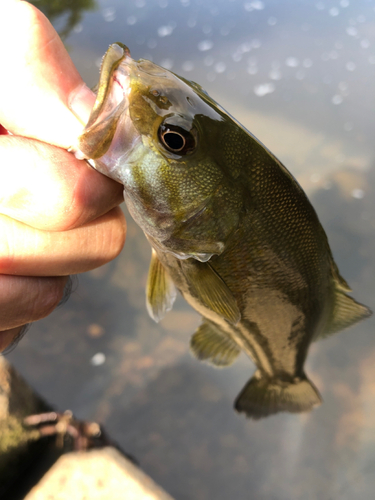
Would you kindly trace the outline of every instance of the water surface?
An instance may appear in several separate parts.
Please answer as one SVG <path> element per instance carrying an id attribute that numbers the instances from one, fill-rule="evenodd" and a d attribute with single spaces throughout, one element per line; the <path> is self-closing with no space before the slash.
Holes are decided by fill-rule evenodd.
<path id="1" fill-rule="evenodd" d="M 194 360 L 188 350 L 189 338 L 201 320 L 180 298 L 174 308 L 158 326 L 150 320 L 145 309 L 144 289 L 151 249 L 141 232 L 128 216 L 128 236 L 125 249 L 114 262 L 79 277 L 79 286 L 68 303 L 34 326 L 8 359 L 45 398 L 62 410 L 70 408 L 79 418 L 101 420 L 113 438 L 138 459 L 142 467 L 178 500 L 246 499 L 288 500 L 372 498 L 375 487 L 375 355 L 374 318 L 312 346 L 305 370 L 324 396 L 324 405 L 307 415 L 280 414 L 255 423 L 232 411 L 233 401 L 255 368 L 244 355 L 230 368 L 218 370 Z M 89 86 L 96 83 L 101 56 L 113 41 L 127 43 L 134 58 L 145 57 L 199 83 L 281 159 L 306 190 L 326 230 L 339 268 L 354 290 L 354 297 L 375 309 L 374 263 L 375 257 L 375 177 L 374 162 L 375 2 L 363 0 L 320 1 L 286 0 L 182 0 L 136 1 L 102 0 L 91 4 L 95 10 L 65 11 L 56 16 L 49 12 L 57 29 L 66 33 L 65 42 L 75 63 Z M 43 7 L 43 0 L 33 2 Z"/>

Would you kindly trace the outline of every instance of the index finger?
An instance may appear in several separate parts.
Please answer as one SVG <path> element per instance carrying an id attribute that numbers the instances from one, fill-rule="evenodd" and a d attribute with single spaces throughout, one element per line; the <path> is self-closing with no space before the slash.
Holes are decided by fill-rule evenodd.
<path id="1" fill-rule="evenodd" d="M 80 88 L 83 96 L 81 114 L 88 116 L 95 99 L 94 94 L 87 88 L 53 27 L 40 11 L 28 3 L 20 0 L 9 0 L 0 3 L 0 47 L 4 47 L 1 58 L 2 76 L 0 80 L 0 123 L 14 134 L 33 138 L 68 149 L 82 131 L 83 125 L 69 109 L 69 95 Z"/>

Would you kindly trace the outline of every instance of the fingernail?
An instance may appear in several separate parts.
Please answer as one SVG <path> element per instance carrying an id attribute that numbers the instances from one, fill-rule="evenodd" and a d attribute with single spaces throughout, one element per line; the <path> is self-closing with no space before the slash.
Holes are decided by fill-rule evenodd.
<path id="1" fill-rule="evenodd" d="M 69 97 L 68 102 L 69 107 L 74 114 L 81 122 L 84 126 L 88 120 L 96 98 L 95 94 L 83 83 L 71 92 Z"/>

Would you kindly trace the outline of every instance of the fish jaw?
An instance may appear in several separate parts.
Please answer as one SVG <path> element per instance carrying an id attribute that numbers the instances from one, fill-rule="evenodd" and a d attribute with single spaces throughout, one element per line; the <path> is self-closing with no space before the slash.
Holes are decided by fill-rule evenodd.
<path id="1" fill-rule="evenodd" d="M 126 46 L 117 43 L 111 45 L 104 57 L 102 63 L 96 100 L 88 122 L 74 147 L 71 148 L 77 158 L 88 160 L 91 166 L 103 174 L 117 181 L 122 182 L 120 174 L 121 170 L 119 166 L 125 163 L 133 150 L 141 141 L 141 135 L 135 128 L 129 114 L 129 96 L 131 92 L 131 82 L 135 64 Z"/>

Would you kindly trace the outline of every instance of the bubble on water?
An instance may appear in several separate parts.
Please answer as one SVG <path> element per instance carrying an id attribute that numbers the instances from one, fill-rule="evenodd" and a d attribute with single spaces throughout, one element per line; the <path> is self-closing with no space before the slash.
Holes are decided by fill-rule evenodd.
<path id="1" fill-rule="evenodd" d="M 266 83 L 260 84 L 254 87 L 254 92 L 257 96 L 261 96 L 261 97 L 274 92 L 275 90 L 275 85 L 272 83 L 268 82 Z"/>
<path id="2" fill-rule="evenodd" d="M 344 130 L 348 132 L 352 131 L 354 127 L 353 123 L 348 121 L 349 122 L 345 122 L 344 126 Z"/>
<path id="3" fill-rule="evenodd" d="M 370 64 L 375 64 L 375 55 L 370 55 L 372 56 L 369 56 L 368 60 Z"/>
<path id="4" fill-rule="evenodd" d="M 251 42 L 245 42 L 240 45 L 237 50 L 242 53 L 245 53 L 250 51 L 252 47 Z"/>
<path id="5" fill-rule="evenodd" d="M 171 70 L 173 67 L 173 61 L 172 59 L 166 58 L 167 59 L 163 59 L 160 64 L 161 66 L 168 70 Z"/>
<path id="6" fill-rule="evenodd" d="M 183 71 L 184 71 L 188 72 L 193 70 L 194 68 L 194 63 L 192 61 L 188 60 L 183 63 L 182 66 Z"/>
<path id="7" fill-rule="evenodd" d="M 252 48 L 257 49 L 261 47 L 261 41 L 258 39 L 254 39 L 253 41 L 252 39 L 251 46 Z"/>
<path id="8" fill-rule="evenodd" d="M 132 25 L 136 24 L 137 20 L 137 18 L 133 15 L 132 15 L 128 17 L 126 21 L 128 25 Z"/>
<path id="9" fill-rule="evenodd" d="M 214 67 L 215 72 L 218 73 L 223 73 L 226 69 L 226 64 L 223 62 L 217 62 Z"/>
<path id="10" fill-rule="evenodd" d="M 274 17 L 270 17 L 267 22 L 269 24 L 267 25 L 273 26 L 277 24 L 277 19 Z"/>
<path id="11" fill-rule="evenodd" d="M 350 26 L 346 28 L 346 33 L 350 36 L 357 36 L 358 34 L 358 30 L 354 26 Z"/>
<path id="12" fill-rule="evenodd" d="M 83 29 L 83 25 L 80 23 L 79 23 L 75 25 L 73 29 L 75 33 L 80 33 Z"/>
<path id="13" fill-rule="evenodd" d="M 152 49 L 156 48 L 157 44 L 157 41 L 155 39 L 151 39 L 149 40 L 148 40 L 147 44 L 148 48 Z"/>
<path id="14" fill-rule="evenodd" d="M 207 24 L 202 27 L 202 29 L 203 33 L 207 35 L 211 33 L 212 33 L 212 27 L 209 25 Z"/>
<path id="15" fill-rule="evenodd" d="M 342 81 L 340 82 L 339 82 L 338 86 L 339 90 L 343 92 L 347 92 L 348 90 L 348 86 L 347 82 Z"/>
<path id="16" fill-rule="evenodd" d="M 159 0 L 158 5 L 159 3 L 159 7 L 164 9 L 165 8 L 168 6 L 168 0 Z"/>
<path id="17" fill-rule="evenodd" d="M 258 73 L 258 67 L 254 65 L 253 66 L 249 66 L 247 69 L 247 73 L 251 75 L 254 75 Z"/>
<path id="18" fill-rule="evenodd" d="M 324 3 L 320 1 L 321 2 L 317 2 L 316 5 L 315 5 L 318 10 L 324 10 L 325 8 L 325 7 Z"/>
<path id="19" fill-rule="evenodd" d="M 275 80 L 281 80 L 282 76 L 281 72 L 277 69 L 272 69 L 269 73 L 268 75 L 270 79 Z"/>
<path id="20" fill-rule="evenodd" d="M 370 41 L 368 39 L 365 39 L 361 40 L 360 44 L 362 48 L 366 49 L 370 47 Z"/>
<path id="21" fill-rule="evenodd" d="M 351 194 L 353 198 L 359 199 L 363 199 L 365 195 L 365 193 L 363 189 L 357 188 L 353 190 L 352 190 Z"/>
<path id="22" fill-rule="evenodd" d="M 202 51 L 206 51 L 211 49 L 213 46 L 213 42 L 210 40 L 202 40 L 202 41 L 198 43 L 198 50 Z"/>
<path id="23" fill-rule="evenodd" d="M 349 0 L 342 0 L 340 1 L 340 5 L 343 9 L 344 8 L 348 7 L 350 3 Z"/>
<path id="24" fill-rule="evenodd" d="M 366 17 L 364 15 L 361 15 L 357 16 L 357 22 L 360 23 L 364 23 L 366 21 Z"/>
<path id="25" fill-rule="evenodd" d="M 173 33 L 174 27 L 171 25 L 164 25 L 160 27 L 159 27 L 157 31 L 159 37 L 162 37 L 169 36 Z"/>
<path id="26" fill-rule="evenodd" d="M 341 95 L 337 94 L 332 97 L 332 103 L 336 105 L 338 105 L 342 103 L 343 101 L 343 97 Z"/>
<path id="27" fill-rule="evenodd" d="M 105 363 L 106 359 L 106 357 L 104 353 L 98 352 L 91 358 L 90 363 L 93 366 L 99 366 Z"/>
<path id="28" fill-rule="evenodd" d="M 211 56 L 206 56 L 204 60 L 204 64 L 207 66 L 211 66 L 214 62 L 214 58 Z"/>
<path id="29" fill-rule="evenodd" d="M 321 175 L 319 173 L 315 173 L 310 176 L 310 181 L 314 183 L 318 183 L 320 181 L 321 177 Z"/>
<path id="30" fill-rule="evenodd" d="M 337 7 L 334 7 L 329 10 L 329 15 L 334 16 L 332 17 L 338 16 L 340 11 L 339 10 Z"/>
<path id="31" fill-rule="evenodd" d="M 293 67 L 293 68 L 298 66 L 299 64 L 299 60 L 297 58 L 293 57 L 288 57 L 285 62 L 285 64 L 289 67 Z"/>
<path id="32" fill-rule="evenodd" d="M 189 18 L 191 19 L 188 19 L 187 24 L 188 27 L 193 28 L 196 26 L 197 22 L 197 20 L 193 18 Z"/>
<path id="33" fill-rule="evenodd" d="M 114 8 L 105 8 L 104 10 L 103 8 L 102 14 L 106 22 L 110 22 L 114 21 L 116 16 L 116 12 Z"/>
<path id="34" fill-rule="evenodd" d="M 356 64 L 354 62 L 350 61 L 346 63 L 346 66 L 345 66 L 348 71 L 354 71 L 356 68 Z"/>
<path id="35" fill-rule="evenodd" d="M 183 6 L 185 7 L 190 6 L 190 0 L 181 0 L 182 7 Z"/>
<path id="36" fill-rule="evenodd" d="M 242 59 L 243 55 L 237 52 L 236 52 L 232 54 L 232 57 L 233 61 L 238 62 L 240 62 Z"/>
<path id="37" fill-rule="evenodd" d="M 135 4 L 137 8 L 141 8 L 145 7 L 146 3 L 145 0 L 136 0 Z"/>
<path id="38" fill-rule="evenodd" d="M 253 0 L 249 2 L 246 2 L 244 5 L 245 10 L 250 12 L 254 10 L 263 10 L 265 7 L 265 5 L 263 1 L 259 0 Z"/>
<path id="39" fill-rule="evenodd" d="M 249 57 L 248 60 L 248 64 L 251 66 L 256 66 L 258 63 L 258 59 L 255 57 Z"/>

